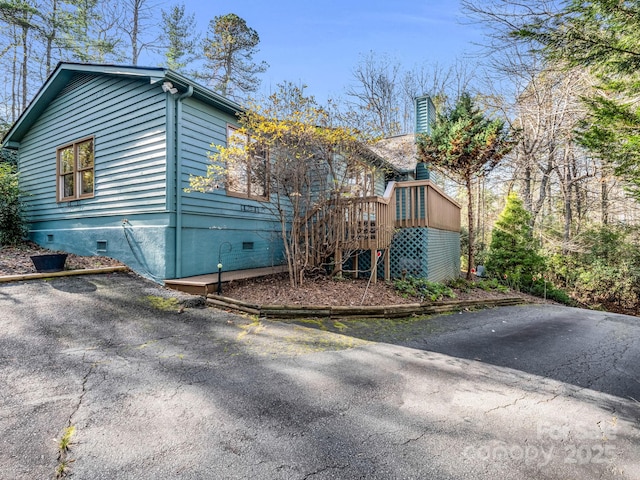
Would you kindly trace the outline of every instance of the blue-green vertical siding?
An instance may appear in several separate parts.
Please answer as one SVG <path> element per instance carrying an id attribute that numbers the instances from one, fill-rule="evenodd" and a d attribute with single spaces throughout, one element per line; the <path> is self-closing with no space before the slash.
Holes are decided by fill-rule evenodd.
<path id="1" fill-rule="evenodd" d="M 400 278 L 404 276 L 409 276 L 426 279 L 433 282 L 444 282 L 458 277 L 460 273 L 460 240 L 459 233 L 423 227 L 401 229 L 395 234 L 390 250 L 390 272 L 392 278 Z M 368 278 L 371 267 L 371 252 L 367 250 L 358 252 L 359 277 Z M 377 272 L 378 278 L 384 278 L 384 258 L 379 258 L 377 265 Z M 345 270 L 352 270 L 354 263 L 352 257 L 345 262 Z"/>
<path id="2" fill-rule="evenodd" d="M 427 229 L 427 280 L 440 282 L 459 277 L 460 272 L 460 237 L 459 233 L 431 228 Z"/>
<path id="3" fill-rule="evenodd" d="M 425 95 L 415 99 L 415 133 L 425 133 L 430 134 L 432 127 L 436 121 L 436 113 L 435 106 L 430 97 Z"/>

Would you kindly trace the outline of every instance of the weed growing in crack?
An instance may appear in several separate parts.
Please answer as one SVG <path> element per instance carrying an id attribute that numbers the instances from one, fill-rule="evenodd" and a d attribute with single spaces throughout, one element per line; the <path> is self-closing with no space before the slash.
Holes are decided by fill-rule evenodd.
<path id="1" fill-rule="evenodd" d="M 59 442 L 59 448 L 60 452 L 67 452 L 71 444 L 71 438 L 74 434 L 76 429 L 74 425 L 67 427 Z"/>
<path id="2" fill-rule="evenodd" d="M 75 426 L 71 425 L 66 428 L 62 436 L 58 441 L 58 464 L 55 471 L 55 479 L 59 479 L 67 476 L 70 469 L 70 464 L 75 460 L 67 458 L 70 447 L 72 444 L 72 438 L 76 430 Z"/>
<path id="3" fill-rule="evenodd" d="M 75 460 L 64 460 L 60 462 L 56 468 L 55 477 L 55 479 L 60 479 L 65 477 L 69 474 L 70 468 L 70 464 Z"/>

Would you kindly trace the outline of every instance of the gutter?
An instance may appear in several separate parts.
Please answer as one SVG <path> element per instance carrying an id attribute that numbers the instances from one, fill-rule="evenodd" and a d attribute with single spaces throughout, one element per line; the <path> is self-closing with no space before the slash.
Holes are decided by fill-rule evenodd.
<path id="1" fill-rule="evenodd" d="M 181 256 L 182 248 L 182 227 L 183 229 L 182 215 L 183 193 L 181 188 L 182 172 L 182 158 L 181 154 L 182 138 L 183 135 L 182 120 L 183 109 L 182 108 L 183 100 L 192 96 L 194 90 L 192 85 L 188 85 L 187 91 L 177 98 L 176 121 L 176 143 L 175 147 L 176 171 L 176 228 L 175 251 L 175 278 L 182 278 L 182 260 Z"/>

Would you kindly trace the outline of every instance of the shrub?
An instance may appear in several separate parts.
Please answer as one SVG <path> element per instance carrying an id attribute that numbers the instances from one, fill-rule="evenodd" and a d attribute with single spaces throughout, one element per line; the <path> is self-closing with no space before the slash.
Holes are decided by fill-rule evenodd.
<path id="1" fill-rule="evenodd" d="M 440 283 L 432 282 L 422 278 L 408 277 L 404 279 L 398 279 L 393 282 L 395 288 L 399 293 L 405 297 L 419 297 L 422 301 L 426 300 L 433 301 L 438 301 L 444 297 L 455 298 L 455 295 L 451 288 Z"/>
<path id="2" fill-rule="evenodd" d="M 640 232 L 637 227 L 622 225 L 603 225 L 583 231 L 574 241 L 581 247 L 575 251 L 562 255 L 558 254 L 550 257 L 548 278 L 556 284 L 570 290 L 575 297 L 591 305 L 605 304 L 605 306 L 614 304 L 620 307 L 637 309 L 640 302 L 640 271 L 637 267 L 640 263 Z"/>
<path id="3" fill-rule="evenodd" d="M 493 279 L 484 280 L 477 282 L 476 287 L 481 289 L 485 291 L 496 290 L 505 293 L 509 291 L 508 287 L 500 283 L 497 278 L 491 278 Z"/>
<path id="4" fill-rule="evenodd" d="M 544 280 L 537 280 L 531 285 L 529 293 L 536 296 L 559 302 L 560 303 L 571 306 L 575 305 L 575 301 L 569 297 L 569 295 L 563 290 L 557 288 L 551 283 L 547 281 L 545 285 Z"/>
<path id="5" fill-rule="evenodd" d="M 0 163 L 0 245 L 10 245 L 20 243 L 24 238 L 26 234 L 26 227 L 20 195 L 17 172 L 13 166 L 7 163 Z"/>
<path id="6" fill-rule="evenodd" d="M 522 201 L 517 195 L 512 193 L 508 196 L 506 204 L 493 229 L 489 253 L 487 258 L 486 267 L 489 274 L 499 279 L 503 283 L 517 290 L 529 288 L 533 282 L 533 277 L 545 269 L 545 260 L 538 252 L 538 242 L 533 238 L 530 225 L 531 221 L 531 215 L 524 208 Z"/>
<path id="7" fill-rule="evenodd" d="M 18 166 L 17 165 L 17 155 L 15 151 L 4 148 L 0 149 L 0 163 L 6 163 L 14 167 Z M 0 128 L 0 139 L 3 135 L 2 128 Z"/>
<path id="8" fill-rule="evenodd" d="M 469 292 L 474 286 L 474 282 L 471 280 L 467 280 L 461 277 L 456 278 L 451 280 L 446 283 L 448 287 L 456 289 L 461 290 L 465 292 Z"/>
<path id="9" fill-rule="evenodd" d="M 488 279 L 484 279 L 479 281 L 467 280 L 461 277 L 447 281 L 447 285 L 451 288 L 460 290 L 466 293 L 476 288 L 486 291 L 497 290 L 504 293 L 509 291 L 508 287 L 500 283 L 496 278 Z"/>

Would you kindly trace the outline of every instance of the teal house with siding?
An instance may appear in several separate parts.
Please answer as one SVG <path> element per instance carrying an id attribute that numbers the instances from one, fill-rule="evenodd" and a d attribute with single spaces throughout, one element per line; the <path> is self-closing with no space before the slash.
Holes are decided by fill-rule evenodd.
<path id="1" fill-rule="evenodd" d="M 4 138 L 1 146 L 18 151 L 19 180 L 24 196 L 30 239 L 45 247 L 82 255 L 103 255 L 118 259 L 140 274 L 159 283 L 216 273 L 218 263 L 222 263 L 226 272 L 252 269 L 281 270 L 285 262 L 279 224 L 269 208 L 264 187 L 241 177 L 234 183 L 208 193 L 185 193 L 191 175 L 204 175 L 209 161 L 207 156 L 212 144 L 225 144 L 234 130 L 241 106 L 166 68 L 60 63 Z M 363 257 L 358 268 L 363 270 L 378 249 L 391 249 L 383 275 L 414 272 L 438 281 L 459 273 L 459 206 L 427 179 L 416 177 L 419 172 L 429 170 L 382 159 L 390 165 L 392 173 L 376 180 L 377 202 L 392 213 L 388 221 L 394 225 L 394 241 L 402 239 L 395 251 L 391 243 L 362 242 Z"/>

